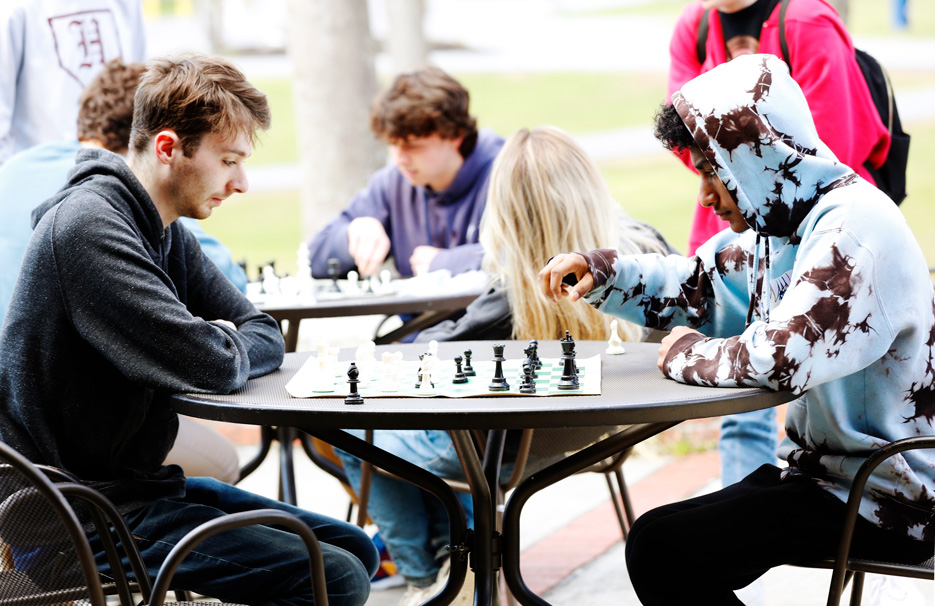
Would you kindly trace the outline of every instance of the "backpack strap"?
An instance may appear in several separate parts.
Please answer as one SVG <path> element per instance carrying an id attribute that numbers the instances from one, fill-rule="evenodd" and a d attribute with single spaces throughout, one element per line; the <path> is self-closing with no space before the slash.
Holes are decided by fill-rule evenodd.
<path id="1" fill-rule="evenodd" d="M 702 14 L 700 21 L 699 19 L 696 41 L 696 55 L 700 64 L 703 64 L 706 58 L 706 43 L 708 35 L 710 10 L 705 10 Z"/>
<path id="2" fill-rule="evenodd" d="M 779 33 L 780 47 L 783 59 L 788 65 L 790 76 L 792 75 L 792 67 L 786 35 L 785 28 L 785 15 L 791 0 L 781 0 L 779 16 Z"/>

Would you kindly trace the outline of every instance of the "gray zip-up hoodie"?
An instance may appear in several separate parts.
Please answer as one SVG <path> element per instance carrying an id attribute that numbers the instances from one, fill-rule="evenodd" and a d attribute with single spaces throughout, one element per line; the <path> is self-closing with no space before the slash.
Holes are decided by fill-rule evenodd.
<path id="1" fill-rule="evenodd" d="M 165 229 L 153 201 L 120 156 L 101 150 L 82 150 L 63 190 L 36 210 L 32 219 L 36 225 L 0 336 L 0 438 L 35 462 L 61 467 L 102 490 L 125 512 L 155 498 L 182 494 L 185 482 L 179 467 L 161 465 L 177 434 L 177 416 L 166 405 L 173 392 L 231 392 L 252 378 L 277 369 L 283 360 L 284 344 L 275 320 L 257 310 L 202 253 L 195 237 L 176 222 Z M 212 321 L 220 318 L 234 323 L 237 330 Z"/>

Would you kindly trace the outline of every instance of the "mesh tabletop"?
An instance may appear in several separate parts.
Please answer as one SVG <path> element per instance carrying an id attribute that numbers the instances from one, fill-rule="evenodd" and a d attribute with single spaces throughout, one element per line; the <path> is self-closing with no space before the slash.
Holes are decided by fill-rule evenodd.
<path id="1" fill-rule="evenodd" d="M 720 388 L 687 386 L 665 378 L 656 367 L 658 344 L 627 343 L 624 355 L 605 355 L 606 342 L 580 341 L 575 344 L 578 358 L 601 354 L 601 395 L 509 396 L 457 398 L 411 397 L 366 398 L 362 405 L 346 405 L 341 397 L 298 399 L 290 396 L 284 388 L 309 356 L 310 352 L 287 354 L 282 368 L 265 376 L 250 380 L 245 387 L 227 395 L 179 394 L 173 397 L 173 408 L 179 413 L 213 420 L 260 425 L 344 428 L 508 429 L 613 425 L 670 421 L 717 416 L 771 407 L 793 399 L 793 395 L 754 388 Z M 438 357 L 449 360 L 470 347 L 475 361 L 492 359 L 493 341 L 439 342 Z M 428 350 L 427 344 L 395 344 L 376 348 L 377 359 L 383 351 L 402 351 L 405 359 L 412 360 Z M 559 341 L 541 341 L 538 355 L 543 358 L 561 358 Z M 504 356 L 508 358 L 522 358 L 527 342 L 507 341 Z M 341 349 L 338 361 L 354 361 L 355 349 Z"/>

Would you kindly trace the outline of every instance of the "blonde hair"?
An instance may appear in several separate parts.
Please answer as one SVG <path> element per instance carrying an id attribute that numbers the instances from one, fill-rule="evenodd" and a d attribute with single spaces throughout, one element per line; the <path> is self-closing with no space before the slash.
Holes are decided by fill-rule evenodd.
<path id="1" fill-rule="evenodd" d="M 538 286 L 537 273 L 555 254 L 572 251 L 584 252 L 598 248 L 615 248 L 625 255 L 652 252 L 666 253 L 665 247 L 651 230 L 627 217 L 612 196 L 597 166 L 569 136 L 558 128 L 545 126 L 517 131 L 508 139 L 493 165 L 480 237 L 485 253 L 483 264 L 485 271 L 505 285 L 513 320 L 513 339 L 558 339 L 568 330 L 575 339 L 607 339 L 611 318 L 582 303 L 571 303 L 566 299 L 557 304 L 546 298 Z M 642 329 L 628 322 L 619 322 L 624 340 L 639 340 Z"/>

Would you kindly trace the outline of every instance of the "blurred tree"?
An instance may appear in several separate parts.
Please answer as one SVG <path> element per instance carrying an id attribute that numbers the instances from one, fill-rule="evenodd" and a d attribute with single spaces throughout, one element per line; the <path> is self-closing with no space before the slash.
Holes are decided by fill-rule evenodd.
<path id="1" fill-rule="evenodd" d="M 425 8 L 424 0 L 387 0 L 386 6 L 388 21 L 388 30 L 386 44 L 386 49 L 390 58 L 393 75 L 414 71 L 425 66 L 427 61 L 428 49 L 423 28 Z"/>
<path id="2" fill-rule="evenodd" d="M 341 210 L 358 190 L 365 185 L 372 173 L 386 163 L 386 149 L 370 132 L 369 106 L 378 89 L 374 66 L 374 45 L 370 32 L 367 0 L 289 0 L 289 49 L 294 65 L 294 93 L 300 170 L 302 174 L 301 204 L 302 210 L 302 238 L 307 239 L 316 233 Z"/>

